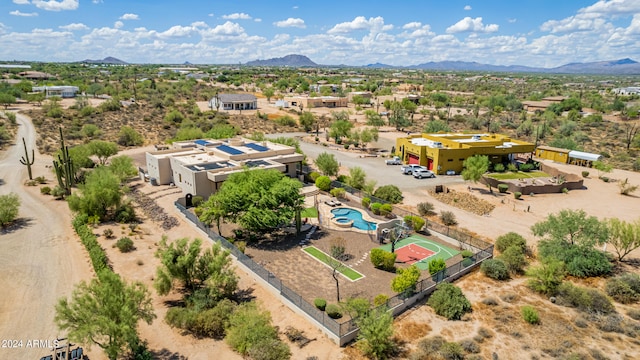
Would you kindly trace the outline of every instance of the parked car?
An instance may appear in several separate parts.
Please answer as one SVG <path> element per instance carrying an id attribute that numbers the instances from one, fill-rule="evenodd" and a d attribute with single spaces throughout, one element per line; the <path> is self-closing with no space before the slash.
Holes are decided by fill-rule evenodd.
<path id="1" fill-rule="evenodd" d="M 407 165 L 403 165 L 401 168 L 401 172 L 406 175 L 413 174 L 414 171 L 420 169 L 428 170 L 426 167 L 415 164 L 409 164 Z"/>
<path id="2" fill-rule="evenodd" d="M 394 156 L 393 158 L 385 160 L 385 164 L 388 165 L 400 165 L 402 164 L 402 160 L 398 156 Z"/>
<path id="3" fill-rule="evenodd" d="M 431 171 L 427 169 L 417 169 L 413 171 L 413 176 L 416 178 L 420 179 L 424 177 L 425 178 L 435 178 L 435 174 Z"/>

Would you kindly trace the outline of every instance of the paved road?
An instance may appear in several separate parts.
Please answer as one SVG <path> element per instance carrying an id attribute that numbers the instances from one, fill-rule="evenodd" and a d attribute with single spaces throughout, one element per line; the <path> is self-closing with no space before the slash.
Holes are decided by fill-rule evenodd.
<path id="1" fill-rule="evenodd" d="M 20 226 L 7 230 L 0 230 L 0 340 L 16 340 L 17 349 L 4 347 L 5 343 L 0 344 L 0 359 L 37 359 L 47 354 L 47 341 L 51 341 L 61 334 L 53 322 L 55 312 L 54 307 L 60 297 L 69 295 L 75 283 L 90 276 L 91 271 L 80 245 L 73 237 L 68 209 L 64 209 L 66 202 L 56 202 L 49 196 L 40 195 L 37 187 L 27 188 L 23 184 L 27 177 L 27 169 L 18 162 L 24 153 L 21 137 L 25 138 L 29 149 L 35 148 L 36 133 L 30 119 L 18 114 L 17 118 L 19 126 L 16 144 L 7 149 L 0 157 L 0 178 L 2 182 L 0 194 L 15 193 L 19 195 L 21 203 L 19 215 L 22 221 Z M 55 178 L 45 166 L 51 163 L 51 158 L 39 155 L 36 148 L 36 163 L 34 167 L 34 177 L 43 175 L 50 179 Z M 27 341 L 35 339 L 46 342 L 35 346 Z"/>
<path id="2" fill-rule="evenodd" d="M 412 176 L 401 174 L 400 166 L 386 165 L 384 158 L 372 157 L 361 157 L 362 154 L 338 150 L 334 148 L 300 141 L 301 150 L 310 158 L 315 159 L 320 153 L 324 152 L 333 153 L 341 165 L 349 168 L 357 166 L 361 167 L 366 173 L 368 179 L 373 179 L 377 181 L 377 186 L 392 184 L 398 186 L 406 196 L 415 195 L 419 194 L 422 190 L 433 187 L 436 185 L 460 183 L 464 182 L 460 176 L 438 176 L 434 179 L 417 179 Z M 392 140 L 380 138 L 376 146 L 385 149 L 390 149 L 394 143 Z M 279 134 L 268 134 L 267 137 L 276 137 L 283 136 L 299 138 L 306 135 L 306 133 L 283 133 Z"/>

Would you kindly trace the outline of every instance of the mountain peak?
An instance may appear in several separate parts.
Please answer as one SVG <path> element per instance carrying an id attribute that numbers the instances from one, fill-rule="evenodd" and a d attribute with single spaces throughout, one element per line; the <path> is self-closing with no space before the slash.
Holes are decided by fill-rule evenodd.
<path id="1" fill-rule="evenodd" d="M 128 63 L 124 61 L 110 56 L 100 60 L 96 60 L 86 59 L 79 62 L 85 63 L 100 64 L 113 64 L 124 65 Z"/>
<path id="2" fill-rule="evenodd" d="M 310 67 L 317 66 L 317 64 L 304 55 L 290 54 L 280 58 L 273 58 L 265 60 L 256 60 L 248 62 L 244 65 L 251 66 L 279 66 L 302 67 Z"/>

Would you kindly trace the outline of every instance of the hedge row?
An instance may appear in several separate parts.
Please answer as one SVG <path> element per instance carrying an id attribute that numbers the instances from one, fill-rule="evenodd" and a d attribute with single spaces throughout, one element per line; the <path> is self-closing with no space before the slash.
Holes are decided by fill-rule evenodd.
<path id="1" fill-rule="evenodd" d="M 72 224 L 82 243 L 89 254 L 95 272 L 98 273 L 103 270 L 107 269 L 111 271 L 108 258 L 104 250 L 98 242 L 96 237 L 93 233 L 91 228 L 87 224 L 88 218 L 86 214 L 82 214 L 75 217 Z"/>

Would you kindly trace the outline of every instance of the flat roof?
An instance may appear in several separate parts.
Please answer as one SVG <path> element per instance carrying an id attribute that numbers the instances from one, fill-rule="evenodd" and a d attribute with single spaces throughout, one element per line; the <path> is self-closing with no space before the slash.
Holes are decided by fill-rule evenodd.
<path id="1" fill-rule="evenodd" d="M 218 169 L 223 168 L 231 167 L 235 167 L 236 165 L 227 161 L 221 161 L 219 162 L 215 162 L 203 163 L 185 166 L 189 169 L 193 171 L 205 171 Z"/>
<path id="2" fill-rule="evenodd" d="M 232 155 L 239 155 L 244 154 L 244 152 L 228 145 L 223 145 L 225 144 L 215 147 L 215 149 L 216 149 L 229 154 Z"/>

